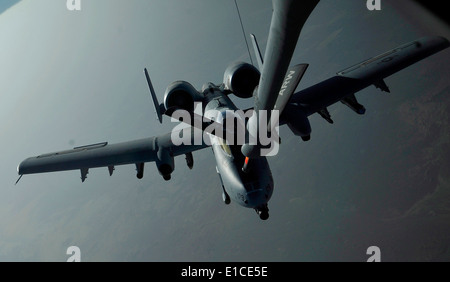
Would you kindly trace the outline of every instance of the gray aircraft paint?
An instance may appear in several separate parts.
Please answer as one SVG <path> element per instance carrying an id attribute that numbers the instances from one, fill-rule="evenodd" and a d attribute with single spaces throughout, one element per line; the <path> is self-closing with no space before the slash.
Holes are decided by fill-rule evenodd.
<path id="1" fill-rule="evenodd" d="M 337 76 L 304 90 L 294 94 L 286 110 L 283 121 L 288 125 L 294 133 L 304 137 L 312 131 L 307 116 L 319 111 L 340 100 L 355 109 L 358 104 L 354 95 L 351 99 L 345 98 L 372 84 L 380 85 L 380 80 L 414 63 L 448 47 L 450 43 L 443 37 L 428 37 L 406 44 L 368 60 L 360 64 L 340 72 Z M 138 178 L 142 178 L 144 163 L 154 161 L 161 175 L 168 181 L 174 169 L 174 157 L 204 148 L 206 145 L 192 145 L 174 146 L 169 134 L 161 136 L 111 145 L 104 143 L 28 158 L 18 166 L 18 175 L 55 171 L 80 169 L 82 182 L 86 179 L 89 168 L 106 166 L 111 173 L 115 165 L 136 164 Z M 273 109 L 278 99 L 283 99 L 280 90 L 301 29 L 306 20 L 318 2 L 314 1 L 308 2 L 308 9 L 303 10 L 303 17 L 296 18 L 303 6 L 294 1 L 274 1 L 274 10 L 267 49 L 255 103 L 255 111 Z M 253 145 L 244 144 L 241 149 L 244 156 L 251 157 L 250 165 L 252 172 L 248 176 L 240 170 L 247 167 L 248 159 L 244 160 L 240 153 L 227 154 L 217 146 L 213 146 L 218 172 L 225 191 L 242 206 L 253 208 L 259 213 L 262 219 L 267 219 L 267 203 L 271 196 L 274 188 L 273 179 L 267 161 L 263 156 L 255 157 Z M 194 93 L 193 101 L 204 99 L 207 103 L 204 110 L 236 110 L 237 108 L 227 96 L 228 92 L 215 88 L 203 91 L 203 96 L 188 83 L 177 81 L 168 86 L 168 89 L 180 89 Z M 165 109 L 169 110 L 167 91 L 164 101 Z M 253 116 L 247 126 L 255 128 Z M 153 99 L 155 99 L 153 87 L 149 84 Z M 146 71 L 147 82 L 151 82 Z M 292 29 L 291 24 L 298 26 Z M 383 81 L 382 88 L 386 87 Z"/>

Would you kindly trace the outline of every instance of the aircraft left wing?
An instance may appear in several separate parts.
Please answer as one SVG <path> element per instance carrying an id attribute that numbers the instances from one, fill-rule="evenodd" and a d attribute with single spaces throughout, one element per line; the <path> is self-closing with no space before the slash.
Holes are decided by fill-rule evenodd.
<path id="1" fill-rule="evenodd" d="M 90 168 L 107 167 L 111 176 L 116 166 L 130 164 L 136 164 L 137 174 L 138 179 L 143 177 L 144 163 L 149 162 L 155 162 L 159 172 L 166 180 L 170 179 L 170 175 L 174 169 L 174 157 L 185 154 L 188 165 L 191 169 L 193 164 L 192 152 L 208 146 L 203 142 L 199 145 L 195 145 L 194 141 L 195 135 L 199 133 L 191 127 L 191 145 L 180 144 L 174 145 L 171 138 L 172 134 L 183 134 L 190 130 L 183 130 L 173 133 L 137 140 L 114 144 L 109 144 L 106 142 L 79 147 L 69 150 L 45 154 L 25 159 L 19 165 L 17 169 L 20 177 L 26 174 L 31 174 L 72 170 L 80 170 L 83 183 L 87 177 Z"/>

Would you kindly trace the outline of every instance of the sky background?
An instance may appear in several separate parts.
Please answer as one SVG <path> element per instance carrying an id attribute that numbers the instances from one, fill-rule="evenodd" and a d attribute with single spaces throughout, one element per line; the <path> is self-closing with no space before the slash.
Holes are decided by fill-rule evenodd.
<path id="1" fill-rule="evenodd" d="M 187 80 L 198 89 L 206 82 L 221 83 L 225 69 L 233 60 L 249 61 L 234 2 L 221 0 L 162 1 L 82 0 L 82 11 L 68 11 L 64 0 L 4 1 L 0 4 L 0 125 L 2 152 L 0 163 L 0 261 L 67 261 L 67 247 L 74 245 L 81 249 L 81 261 L 365 261 L 367 247 L 378 246 L 384 261 L 433 261 L 450 259 L 450 117 L 449 50 L 442 52 L 387 79 L 392 94 L 384 94 L 371 86 L 356 96 L 367 109 L 365 117 L 358 116 L 340 103 L 328 108 L 336 124 L 330 125 L 317 115 L 311 116 L 312 140 L 306 144 L 283 127 L 280 131 L 283 141 L 278 156 L 269 159 L 275 182 L 274 195 L 269 203 L 270 219 L 263 223 L 253 211 L 234 204 L 227 206 L 222 203 L 220 181 L 215 171 L 215 162 L 210 148 L 194 153 L 195 165 L 191 172 L 182 157 L 175 159 L 175 171 L 170 182 L 164 181 L 152 163 L 147 164 L 144 179 L 137 180 L 134 165 L 117 167 L 113 176 L 109 177 L 107 169 L 91 169 L 86 183 L 81 183 L 79 171 L 24 176 L 16 187 L 17 165 L 26 157 L 104 141 L 115 143 L 167 133 L 176 125 L 166 118 L 162 126 L 157 121 L 143 73 L 144 66 L 148 68 L 155 89 L 161 99 L 167 85 L 176 80 Z M 364 1 L 332 1 L 322 0 L 303 29 L 291 64 L 310 63 L 299 89 L 313 85 L 354 64 L 425 35 L 442 35 L 450 39 L 450 28 L 408 0 L 382 1 L 382 11 L 369 12 Z M 238 1 L 246 33 L 254 33 L 264 51 L 272 13 L 271 0 Z M 253 102 L 232 98 L 238 106 L 246 107 Z"/>

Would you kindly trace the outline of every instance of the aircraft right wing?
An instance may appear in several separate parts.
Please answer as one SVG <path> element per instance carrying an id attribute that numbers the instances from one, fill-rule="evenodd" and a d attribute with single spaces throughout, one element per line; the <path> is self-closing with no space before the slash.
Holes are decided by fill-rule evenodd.
<path id="1" fill-rule="evenodd" d="M 307 118 L 307 116 L 318 113 L 332 124 L 332 121 L 327 110 L 328 106 L 340 101 L 359 114 L 365 114 L 365 108 L 356 101 L 355 93 L 369 86 L 373 85 L 381 90 L 385 92 L 391 92 L 384 81 L 385 78 L 415 63 L 449 47 L 450 43 L 446 38 L 436 36 L 432 37 L 425 37 L 403 45 L 339 72 L 335 76 L 294 94 L 281 118 L 282 122 L 293 125 L 301 118 Z M 308 120 L 304 120 L 305 124 Z"/>
<path id="2" fill-rule="evenodd" d="M 174 169 L 174 157 L 185 153 L 188 167 L 192 168 L 193 164 L 192 152 L 207 147 L 201 138 L 196 138 L 196 134 L 203 133 L 192 128 L 159 136 L 109 145 L 107 142 L 73 148 L 75 149 L 40 155 L 35 157 L 28 158 L 20 163 L 17 169 L 20 177 L 26 174 L 30 174 L 51 172 L 73 170 L 81 170 L 81 178 L 84 183 L 90 168 L 107 167 L 111 176 L 116 165 L 136 164 L 137 174 L 137 178 L 143 178 L 144 163 L 149 162 L 155 162 L 159 172 L 166 180 L 170 179 L 170 175 Z M 178 134 L 179 140 L 192 141 L 184 144 L 174 144 L 172 136 Z M 195 143 L 196 140 L 202 140 L 200 145 Z M 181 136 L 186 133 L 190 133 L 190 136 Z"/>

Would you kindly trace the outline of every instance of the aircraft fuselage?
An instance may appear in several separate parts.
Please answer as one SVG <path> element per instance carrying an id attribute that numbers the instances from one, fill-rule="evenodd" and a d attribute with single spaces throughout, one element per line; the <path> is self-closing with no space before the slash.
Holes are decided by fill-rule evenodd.
<path id="1" fill-rule="evenodd" d="M 262 218 L 268 217 L 268 211 L 267 204 L 271 197 L 273 192 L 274 184 L 272 174 L 266 157 L 262 157 L 253 159 L 249 168 L 246 172 L 243 172 L 242 167 L 245 161 L 245 157 L 241 151 L 242 144 L 229 144 L 228 141 L 215 135 L 210 135 L 212 148 L 216 161 L 216 170 L 220 177 L 224 191 L 224 201 L 227 203 L 226 199 L 231 200 L 244 207 L 255 209 Z M 220 123 L 232 113 L 238 109 L 227 95 L 216 86 L 210 83 L 203 87 L 203 93 L 205 97 L 204 109 L 205 117 Z"/>

